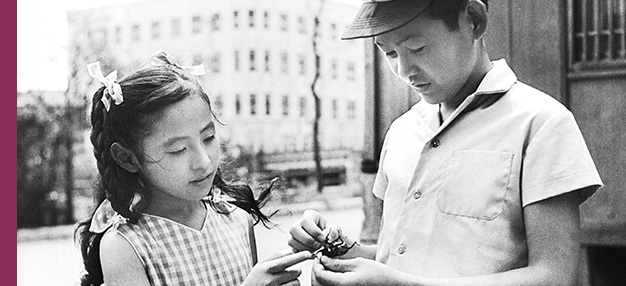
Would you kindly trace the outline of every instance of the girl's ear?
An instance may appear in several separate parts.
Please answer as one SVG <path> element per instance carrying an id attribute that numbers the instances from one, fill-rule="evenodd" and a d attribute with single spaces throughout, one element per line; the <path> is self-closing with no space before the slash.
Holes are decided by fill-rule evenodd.
<path id="1" fill-rule="evenodd" d="M 135 153 L 131 150 L 125 147 L 121 144 L 115 141 L 111 146 L 110 151 L 111 149 L 111 154 L 114 161 L 120 166 L 131 173 L 135 173 L 139 171 L 140 167 L 139 161 Z"/>
<path id="2" fill-rule="evenodd" d="M 486 5 L 482 1 L 478 0 L 469 0 L 465 9 L 466 14 L 471 22 L 472 27 L 472 31 L 476 40 L 481 39 L 485 35 L 487 27 L 488 19 L 488 14 Z"/>

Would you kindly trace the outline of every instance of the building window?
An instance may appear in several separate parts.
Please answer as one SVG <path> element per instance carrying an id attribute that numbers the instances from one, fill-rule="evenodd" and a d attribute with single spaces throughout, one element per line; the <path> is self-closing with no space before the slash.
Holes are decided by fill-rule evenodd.
<path id="1" fill-rule="evenodd" d="M 336 40 L 337 38 L 337 25 L 335 23 L 331 23 L 330 26 L 330 31 L 329 36 L 331 40 Z"/>
<path id="2" fill-rule="evenodd" d="M 217 94 L 215 97 L 214 103 L 216 111 L 220 114 L 223 108 L 223 99 L 221 95 L 222 94 Z"/>
<path id="3" fill-rule="evenodd" d="M 609 67 L 626 67 L 626 5 L 624 0 L 613 1 L 609 0 L 581 1 L 573 0 L 569 0 L 568 18 L 570 22 L 568 26 L 569 30 L 569 61 L 570 69 L 574 70 L 600 68 Z"/>
<path id="4" fill-rule="evenodd" d="M 287 74 L 289 70 L 288 68 L 289 66 L 288 58 L 288 54 L 286 52 L 282 52 L 281 55 L 281 72 L 285 74 Z"/>
<path id="5" fill-rule="evenodd" d="M 238 94 L 236 94 L 235 99 L 235 111 L 237 115 L 240 115 L 241 113 L 241 96 Z"/>
<path id="6" fill-rule="evenodd" d="M 254 28 L 255 25 L 254 12 L 255 11 L 252 10 L 248 11 L 248 24 L 249 28 Z"/>
<path id="7" fill-rule="evenodd" d="M 140 40 L 140 27 L 138 24 L 131 26 L 131 41 L 135 42 Z"/>
<path id="8" fill-rule="evenodd" d="M 240 57 L 239 52 L 240 51 L 236 50 L 234 52 L 234 69 L 235 71 L 239 71 L 240 69 Z"/>
<path id="9" fill-rule="evenodd" d="M 250 97 L 250 115 L 255 115 L 256 113 L 256 96 L 255 94 L 251 94 Z"/>
<path id="10" fill-rule="evenodd" d="M 269 24 L 270 26 L 269 22 L 270 22 L 269 12 L 265 11 L 264 14 L 264 18 L 263 16 L 264 22 L 263 20 L 264 24 L 264 28 L 266 29 L 269 29 Z"/>
<path id="11" fill-rule="evenodd" d="M 306 34 L 306 21 L 304 17 L 299 17 L 298 20 L 298 32 L 301 34 Z"/>
<path id="12" fill-rule="evenodd" d="M 221 69 L 221 56 L 219 52 L 216 52 L 211 55 L 209 62 L 209 70 L 213 73 L 219 73 Z"/>
<path id="13" fill-rule="evenodd" d="M 200 16 L 194 16 L 192 19 L 192 32 L 193 34 L 197 34 L 202 32 L 202 17 Z"/>
<path id="14" fill-rule="evenodd" d="M 299 115 L 302 119 L 303 118 L 307 116 L 307 101 L 305 97 L 300 97 L 299 102 Z"/>
<path id="15" fill-rule="evenodd" d="M 280 14 L 280 30 L 284 32 L 287 32 L 288 30 L 288 16 L 285 14 Z"/>
<path id="16" fill-rule="evenodd" d="M 121 27 L 117 26 L 116 28 L 115 26 L 115 41 L 117 44 L 121 43 L 122 39 L 122 34 L 121 36 L 122 32 Z"/>
<path id="17" fill-rule="evenodd" d="M 283 95 L 282 100 L 282 112 L 283 116 L 288 116 L 289 114 L 289 99 L 288 95 Z"/>
<path id="18" fill-rule="evenodd" d="M 271 98 L 270 94 L 266 94 L 265 101 L 265 113 L 266 115 L 270 115 L 271 113 Z"/>
<path id="19" fill-rule="evenodd" d="M 264 61 L 265 72 L 270 72 L 270 53 L 267 49 L 265 52 Z"/>
<path id="20" fill-rule="evenodd" d="M 337 59 L 332 59 L 331 62 L 331 75 L 332 79 L 337 79 L 338 77 L 338 66 Z"/>
<path id="21" fill-rule="evenodd" d="M 357 65 L 353 62 L 348 62 L 347 67 L 347 74 L 346 76 L 348 81 L 355 81 L 356 79 L 356 69 L 355 65 Z"/>
<path id="22" fill-rule="evenodd" d="M 255 55 L 255 51 L 254 50 L 250 50 L 249 55 L 249 70 L 252 71 L 256 71 L 256 63 L 255 59 L 256 59 Z"/>
<path id="23" fill-rule="evenodd" d="M 348 118 L 353 119 L 356 117 L 356 105 L 354 101 L 348 101 L 347 106 L 347 112 Z"/>
<path id="24" fill-rule="evenodd" d="M 338 103 L 337 99 L 333 99 L 332 102 L 332 117 L 333 119 L 337 119 L 338 117 Z"/>
<path id="25" fill-rule="evenodd" d="M 233 14 L 233 26 L 235 29 L 239 27 L 239 13 L 238 11 L 234 11 Z"/>
<path id="26" fill-rule="evenodd" d="M 220 14 L 218 13 L 216 13 L 212 15 L 210 22 L 210 26 L 212 31 L 216 31 L 220 30 Z"/>
<path id="27" fill-rule="evenodd" d="M 299 55 L 298 61 L 299 69 L 299 74 L 301 75 L 305 75 L 306 73 L 306 57 L 303 55 Z"/>
<path id="28" fill-rule="evenodd" d="M 203 58 L 201 54 L 195 54 L 194 56 L 193 54 L 192 61 L 192 65 L 199 65 L 203 63 Z"/>
<path id="29" fill-rule="evenodd" d="M 151 25 L 151 39 L 156 39 L 160 38 L 160 23 L 158 22 L 153 22 Z"/>
<path id="30" fill-rule="evenodd" d="M 180 35 L 181 31 L 180 19 L 173 19 L 171 22 L 171 33 L 172 37 L 176 37 Z"/>

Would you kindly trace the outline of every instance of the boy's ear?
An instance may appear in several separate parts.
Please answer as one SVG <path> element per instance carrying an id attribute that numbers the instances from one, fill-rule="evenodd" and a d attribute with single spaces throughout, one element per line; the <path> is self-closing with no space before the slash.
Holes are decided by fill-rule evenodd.
<path id="1" fill-rule="evenodd" d="M 485 35 L 488 21 L 488 14 L 486 5 L 480 0 L 469 0 L 466 7 L 465 11 L 467 16 L 468 16 L 472 26 L 472 30 L 475 39 L 481 39 Z"/>
<path id="2" fill-rule="evenodd" d="M 135 153 L 118 142 L 114 142 L 111 146 L 110 151 L 111 149 L 111 155 L 114 161 L 120 166 L 131 173 L 135 173 L 139 171 L 140 167 L 139 161 Z"/>

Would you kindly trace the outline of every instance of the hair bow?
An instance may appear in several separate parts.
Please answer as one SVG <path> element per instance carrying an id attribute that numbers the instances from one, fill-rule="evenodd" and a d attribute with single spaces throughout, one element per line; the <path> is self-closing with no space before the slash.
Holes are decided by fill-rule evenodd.
<path id="1" fill-rule="evenodd" d="M 208 198 L 219 211 L 224 213 L 228 213 L 232 212 L 235 208 L 236 207 L 229 202 L 235 202 L 235 199 L 227 195 L 223 194 L 219 188 L 213 188 L 210 194 L 209 194 Z"/>
<path id="2" fill-rule="evenodd" d="M 182 66 L 178 64 L 172 55 L 163 50 L 160 50 L 154 54 L 151 62 L 152 66 L 172 65 L 187 71 L 191 74 L 197 76 L 201 76 L 206 73 L 205 69 L 204 64 L 195 65 L 193 66 Z"/>
<path id="3" fill-rule="evenodd" d="M 93 233 L 103 233 L 112 226 L 115 228 L 121 224 L 127 223 L 128 219 L 123 217 L 113 209 L 109 200 L 105 199 L 98 207 L 94 213 L 91 224 L 88 230 Z"/>
<path id="4" fill-rule="evenodd" d="M 117 70 L 115 70 L 105 77 L 102 72 L 99 61 L 95 62 L 87 65 L 88 72 L 91 77 L 98 80 L 105 88 L 105 92 L 101 100 L 103 103 L 107 112 L 110 110 L 111 102 L 112 100 L 117 106 L 123 102 L 122 90 L 120 85 L 116 82 L 117 78 Z"/>

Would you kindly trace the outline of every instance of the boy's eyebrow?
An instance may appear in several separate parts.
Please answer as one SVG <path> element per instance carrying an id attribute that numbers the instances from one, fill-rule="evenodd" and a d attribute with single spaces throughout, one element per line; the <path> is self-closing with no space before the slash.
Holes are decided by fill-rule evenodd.
<path id="1" fill-rule="evenodd" d="M 414 35 L 409 34 L 405 36 L 405 37 L 398 41 L 396 41 L 396 45 L 401 45 L 412 38 Z M 386 43 L 382 41 L 377 38 L 375 38 L 374 41 L 375 45 L 380 46 L 384 46 L 388 45 Z"/>

